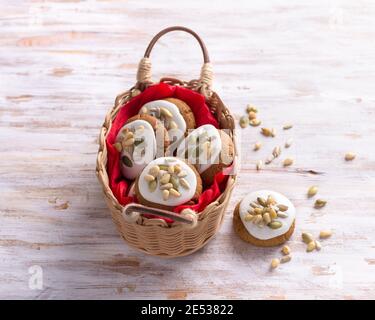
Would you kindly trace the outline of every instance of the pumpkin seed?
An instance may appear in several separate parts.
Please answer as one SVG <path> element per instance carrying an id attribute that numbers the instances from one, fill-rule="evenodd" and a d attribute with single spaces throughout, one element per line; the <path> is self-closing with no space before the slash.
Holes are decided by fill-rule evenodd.
<path id="1" fill-rule="evenodd" d="M 150 192 L 154 192 L 156 190 L 157 186 L 157 182 L 156 180 L 152 180 L 154 181 L 150 181 L 148 184 L 148 187 Z"/>
<path id="2" fill-rule="evenodd" d="M 160 170 L 168 171 L 168 165 L 159 164 L 158 166 Z"/>
<path id="3" fill-rule="evenodd" d="M 291 252 L 291 250 L 289 246 L 286 245 L 285 244 L 281 250 L 284 255 L 289 255 Z"/>
<path id="4" fill-rule="evenodd" d="M 160 107 L 160 111 L 161 115 L 165 116 L 167 118 L 173 118 L 173 114 L 167 109 L 164 107 Z"/>
<path id="5" fill-rule="evenodd" d="M 141 125 L 137 127 L 136 130 L 136 131 L 141 132 L 143 132 L 145 128 L 143 125 Z"/>
<path id="6" fill-rule="evenodd" d="M 180 197 L 181 195 L 178 191 L 172 188 L 172 189 L 169 190 L 169 194 L 175 197 Z"/>
<path id="7" fill-rule="evenodd" d="M 239 123 L 241 128 L 245 128 L 249 125 L 249 121 L 248 117 L 244 116 L 242 116 L 239 121 Z"/>
<path id="8" fill-rule="evenodd" d="M 123 155 L 121 159 L 123 164 L 128 167 L 132 167 L 133 165 L 133 164 L 131 160 L 128 156 L 124 155 Z"/>
<path id="9" fill-rule="evenodd" d="M 283 224 L 279 221 L 272 221 L 268 226 L 272 229 L 279 229 L 282 225 Z"/>
<path id="10" fill-rule="evenodd" d="M 181 177 L 179 181 L 180 183 L 184 188 L 189 190 L 190 189 L 190 185 L 186 179 L 182 178 Z"/>
<path id="11" fill-rule="evenodd" d="M 178 190 L 179 188 L 179 179 L 174 176 L 171 176 L 170 182 L 172 183 L 174 189 Z"/>
<path id="12" fill-rule="evenodd" d="M 263 220 L 266 225 L 267 225 L 271 222 L 271 218 L 269 213 L 265 213 L 263 216 Z"/>
<path id="13" fill-rule="evenodd" d="M 247 113 L 253 112 L 256 113 L 259 111 L 257 109 L 254 105 L 248 104 L 246 110 Z"/>
<path id="14" fill-rule="evenodd" d="M 248 114 L 249 121 L 250 120 L 256 119 L 257 115 L 254 111 L 250 111 Z"/>
<path id="15" fill-rule="evenodd" d="M 147 174 L 144 176 L 145 181 L 149 182 L 155 180 L 155 177 L 153 175 Z"/>
<path id="16" fill-rule="evenodd" d="M 267 203 L 265 199 L 261 197 L 257 197 L 257 200 L 260 205 L 264 207 L 268 206 L 267 205 Z"/>
<path id="17" fill-rule="evenodd" d="M 179 178 L 183 178 L 187 176 L 187 173 L 184 171 L 182 171 L 177 174 L 177 175 Z"/>
<path id="18" fill-rule="evenodd" d="M 259 204 L 255 203 L 256 202 L 251 202 L 250 205 L 252 208 L 259 208 Z"/>
<path id="19" fill-rule="evenodd" d="M 287 206 L 283 204 L 277 204 L 276 206 L 280 211 L 284 212 L 288 210 L 288 206 Z"/>
<path id="20" fill-rule="evenodd" d="M 269 212 L 272 219 L 276 219 L 277 217 L 277 213 L 273 208 L 269 208 Z"/>
<path id="21" fill-rule="evenodd" d="M 113 145 L 118 152 L 121 152 L 122 150 L 122 144 L 118 142 Z"/>
<path id="22" fill-rule="evenodd" d="M 259 215 L 263 214 L 263 208 L 257 207 L 259 208 L 254 208 L 255 215 L 256 214 L 261 214 Z"/>
<path id="23" fill-rule="evenodd" d="M 312 197 L 316 195 L 318 191 L 318 187 L 316 186 L 311 186 L 308 190 L 307 195 L 309 196 L 307 197 Z"/>
<path id="24" fill-rule="evenodd" d="M 166 200 L 164 201 L 168 200 L 169 196 L 169 191 L 167 190 L 163 190 L 162 194 L 163 200 Z"/>
<path id="25" fill-rule="evenodd" d="M 307 252 L 311 252 L 311 251 L 315 250 L 316 246 L 316 245 L 315 241 L 310 241 L 312 242 L 308 243 L 306 250 Z"/>
<path id="26" fill-rule="evenodd" d="M 263 219 L 262 215 L 260 214 L 256 215 L 255 216 L 255 217 L 253 221 L 254 224 L 258 225 Z"/>
<path id="27" fill-rule="evenodd" d="M 261 128 L 261 132 L 264 136 L 269 137 L 273 136 L 272 129 L 266 128 Z"/>
<path id="28" fill-rule="evenodd" d="M 303 232 L 302 234 L 302 238 L 303 242 L 307 244 L 313 242 L 314 240 L 314 239 L 311 233 Z"/>
<path id="29" fill-rule="evenodd" d="M 252 215 L 255 215 L 255 211 L 254 213 L 253 209 L 251 209 L 247 210 L 248 213 Z"/>
<path id="30" fill-rule="evenodd" d="M 320 230 L 319 238 L 321 239 L 325 239 L 331 237 L 332 233 L 332 231 L 330 230 L 322 230 L 321 232 Z"/>
<path id="31" fill-rule="evenodd" d="M 181 168 L 180 165 L 176 164 L 175 167 L 175 173 L 177 174 L 181 172 Z"/>
<path id="32" fill-rule="evenodd" d="M 276 146 L 273 150 L 272 154 L 274 158 L 277 158 L 281 153 L 281 148 L 280 146 Z"/>
<path id="33" fill-rule="evenodd" d="M 294 161 L 292 158 L 287 158 L 283 161 L 283 165 L 284 167 L 292 165 Z"/>
<path id="34" fill-rule="evenodd" d="M 355 159 L 356 155 L 352 152 L 349 152 L 345 154 L 345 160 L 347 161 L 351 161 Z"/>
<path id="35" fill-rule="evenodd" d="M 275 204 L 276 202 L 276 201 L 270 194 L 267 198 L 266 204 L 268 205 L 266 206 L 270 206 Z"/>
<path id="36" fill-rule="evenodd" d="M 276 258 L 272 259 L 271 263 L 271 267 L 272 269 L 276 269 L 279 265 L 280 264 L 280 260 Z"/>
<path id="37" fill-rule="evenodd" d="M 172 188 L 173 188 L 173 184 L 171 183 L 167 183 L 165 184 L 164 184 L 160 186 L 160 190 L 168 190 Z"/>
<path id="38" fill-rule="evenodd" d="M 260 149 L 262 145 L 261 142 L 256 142 L 254 145 L 254 151 L 256 151 Z"/>
<path id="39" fill-rule="evenodd" d="M 169 172 L 167 173 L 173 174 L 174 172 L 174 167 L 172 164 L 171 166 L 169 166 L 167 171 Z"/>
<path id="40" fill-rule="evenodd" d="M 159 166 L 154 166 L 150 168 L 149 173 L 150 174 L 155 177 L 157 176 L 160 170 Z"/>
<path id="41" fill-rule="evenodd" d="M 326 205 L 327 201 L 321 199 L 317 199 L 315 202 L 314 207 L 319 209 L 320 208 L 324 207 Z"/>
<path id="42" fill-rule="evenodd" d="M 129 138 L 131 139 L 123 140 L 123 144 L 122 142 L 123 146 L 127 147 L 125 146 L 130 146 L 134 144 L 135 140 L 134 138 Z"/>
<path id="43" fill-rule="evenodd" d="M 294 126 L 291 124 L 287 124 L 283 126 L 284 131 L 285 130 L 288 130 L 292 128 Z"/>
<path id="44" fill-rule="evenodd" d="M 292 260 L 290 259 L 292 258 L 291 255 L 285 255 L 287 256 L 283 256 L 280 260 L 281 263 L 286 263 Z"/>
<path id="45" fill-rule="evenodd" d="M 127 140 L 133 138 L 134 138 L 134 136 L 133 132 L 129 131 L 125 133 L 123 139 L 123 140 Z"/>
<path id="46" fill-rule="evenodd" d="M 292 144 L 293 143 L 293 139 L 291 138 L 289 138 L 285 143 L 285 148 L 289 148 Z"/>
<path id="47" fill-rule="evenodd" d="M 258 160 L 256 164 L 256 168 L 258 171 L 262 169 L 263 167 L 263 161 L 262 160 Z"/>
<path id="48" fill-rule="evenodd" d="M 250 214 L 248 214 L 244 216 L 244 220 L 247 222 L 250 222 L 256 217 Z"/>
<path id="49" fill-rule="evenodd" d="M 165 184 L 169 182 L 170 180 L 171 175 L 167 173 L 166 173 L 161 177 L 160 182 L 161 184 Z"/>
<path id="50" fill-rule="evenodd" d="M 289 215 L 284 212 L 277 212 L 277 217 L 283 218 L 287 218 L 288 216 Z"/>
<path id="51" fill-rule="evenodd" d="M 259 126 L 261 124 L 261 120 L 257 119 L 253 119 L 249 121 L 249 124 L 254 127 Z"/>

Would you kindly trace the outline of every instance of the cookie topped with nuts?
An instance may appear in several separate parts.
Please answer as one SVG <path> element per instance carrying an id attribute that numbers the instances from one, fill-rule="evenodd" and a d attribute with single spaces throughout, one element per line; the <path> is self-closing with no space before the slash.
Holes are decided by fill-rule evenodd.
<path id="1" fill-rule="evenodd" d="M 149 115 L 139 115 L 129 119 L 125 125 L 120 130 L 116 138 L 114 146 L 120 152 L 121 158 L 121 171 L 124 177 L 131 180 L 136 178 L 145 166 L 156 157 L 158 148 L 161 148 L 163 153 L 169 142 L 165 128 L 161 125 L 160 125 L 156 119 Z M 161 140 L 158 147 L 157 140 Z M 157 134 L 158 130 L 162 133 Z"/>
<path id="2" fill-rule="evenodd" d="M 190 132 L 187 137 L 180 145 L 177 151 L 177 155 L 181 158 L 185 159 L 196 167 L 206 185 L 211 185 L 216 174 L 232 163 L 234 155 L 234 146 L 232 140 L 224 130 L 219 130 L 210 124 L 203 125 Z"/>
<path id="3" fill-rule="evenodd" d="M 147 114 L 151 115 L 163 123 L 164 126 L 168 132 L 171 141 L 180 141 L 184 136 L 187 130 L 195 128 L 195 118 L 193 113 L 189 106 L 183 101 L 175 98 L 165 98 L 167 99 L 151 101 L 145 104 L 140 108 L 139 114 Z"/>
<path id="4" fill-rule="evenodd" d="M 293 233 L 295 221 L 295 208 L 291 201 L 283 195 L 274 191 L 268 190 L 260 190 L 247 195 L 237 206 L 234 213 L 234 226 L 237 233 L 242 239 L 253 244 L 261 246 L 271 246 L 278 245 L 285 242 Z"/>
<path id="5" fill-rule="evenodd" d="M 137 198 L 140 203 L 149 206 L 168 210 L 172 210 L 176 206 L 188 203 L 197 200 L 202 192 L 202 182 L 199 174 L 194 167 L 182 160 L 174 157 L 161 157 L 150 162 L 143 170 L 137 179 L 135 185 L 135 193 Z"/>

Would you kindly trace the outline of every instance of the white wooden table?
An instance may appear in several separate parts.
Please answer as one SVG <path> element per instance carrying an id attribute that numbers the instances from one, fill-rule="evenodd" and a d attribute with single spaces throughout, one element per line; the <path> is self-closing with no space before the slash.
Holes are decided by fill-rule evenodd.
<path id="1" fill-rule="evenodd" d="M 257 299 L 327 298 L 348 299 L 375 298 L 375 57 L 375 3 L 371 1 L 267 1 L 219 1 L 215 4 L 199 1 L 11 1 L 0 0 L 0 298 L 53 299 L 57 298 L 172 299 L 224 298 Z M 264 125 L 279 128 L 276 139 L 262 138 L 256 128 L 241 130 L 242 168 L 224 223 L 216 238 L 204 248 L 191 256 L 170 260 L 147 256 L 128 247 L 119 237 L 103 199 L 95 174 L 95 164 L 99 128 L 116 95 L 134 84 L 137 64 L 152 36 L 164 27 L 177 24 L 187 26 L 198 32 L 207 44 L 215 69 L 215 88 L 238 119 L 248 102 L 257 105 Z M 297 206 L 297 228 L 289 244 L 293 251 L 293 260 L 274 271 L 269 270 L 270 259 L 280 256 L 279 248 L 269 249 L 256 248 L 241 241 L 232 230 L 232 209 L 245 193 L 261 188 L 269 188 L 286 194 Z M 167 74 L 189 80 L 197 76 L 201 65 L 199 46 L 188 35 L 175 33 L 161 39 L 152 54 L 155 79 Z M 266 157 L 275 145 L 293 136 L 293 148 L 282 154 L 295 157 L 295 165 L 285 170 L 278 160 L 260 172 L 255 171 L 255 162 Z M 316 233 L 325 228 L 332 228 L 335 236 L 323 242 L 322 252 L 306 253 L 300 238 L 302 229 Z M 306 189 L 313 184 L 319 185 L 319 197 L 329 200 L 325 209 L 313 210 L 313 200 L 306 199 Z M 43 272 L 43 286 L 41 290 L 30 284 L 31 272 L 38 272 L 39 266 Z M 251 151 L 251 144 L 258 140 L 264 141 L 264 148 L 257 153 Z M 342 160 L 347 151 L 357 152 L 357 158 L 351 163 Z M 280 128 L 289 121 L 295 128 L 284 132 Z"/>

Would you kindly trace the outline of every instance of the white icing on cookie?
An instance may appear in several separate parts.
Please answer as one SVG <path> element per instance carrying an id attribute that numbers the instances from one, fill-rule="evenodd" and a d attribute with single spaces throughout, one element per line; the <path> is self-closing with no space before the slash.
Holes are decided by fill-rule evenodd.
<path id="1" fill-rule="evenodd" d="M 141 195 L 144 199 L 150 202 L 167 206 L 177 206 L 185 203 L 192 199 L 195 193 L 197 186 L 197 178 L 195 173 L 190 166 L 183 161 L 177 158 L 173 157 L 162 157 L 154 160 L 147 165 L 144 169 L 139 177 L 138 184 L 138 188 Z M 162 175 L 167 172 L 163 170 L 157 175 L 156 184 L 156 188 L 154 191 L 150 191 L 149 187 L 149 183 L 145 177 L 145 176 L 150 174 L 150 169 L 157 165 L 168 165 L 166 166 L 175 165 L 180 165 L 181 171 L 186 173 L 183 178 L 185 179 L 189 186 L 188 190 L 180 184 L 177 191 L 181 194 L 177 197 L 172 195 L 170 195 L 167 200 L 163 199 L 163 191 L 159 188 L 164 185 L 160 182 Z M 172 175 L 177 179 L 177 175 Z"/>
<path id="2" fill-rule="evenodd" d="M 158 119 L 158 120 L 163 119 L 162 122 L 164 126 L 168 131 L 171 129 L 178 129 L 177 139 L 180 140 L 184 135 L 186 131 L 187 126 L 185 121 L 178 107 L 174 104 L 168 101 L 162 100 L 156 100 L 147 103 L 140 108 L 139 114 L 146 113 L 151 115 Z M 172 117 L 165 117 L 162 111 L 163 108 L 167 110 L 171 113 Z M 171 141 L 172 141 L 173 136 L 170 135 Z M 173 135 L 176 135 L 175 131 Z"/>
<path id="3" fill-rule="evenodd" d="M 222 143 L 219 131 L 213 125 L 207 124 L 208 125 L 203 125 L 194 130 L 190 132 L 186 139 L 181 143 L 178 149 L 177 153 L 180 158 L 187 158 L 189 163 L 196 165 L 197 168 L 200 174 L 201 173 L 208 169 L 212 164 L 218 164 L 220 161 L 220 155 L 222 148 Z M 205 143 L 209 140 L 209 153 L 204 152 Z M 196 157 L 196 152 L 198 146 L 199 148 L 199 155 L 200 156 Z M 188 152 L 186 156 L 186 151 Z"/>
<path id="4" fill-rule="evenodd" d="M 260 240 L 268 240 L 277 237 L 286 233 L 290 228 L 295 218 L 296 212 L 295 208 L 291 201 L 283 195 L 279 193 L 269 190 L 261 190 L 252 193 L 246 196 L 241 202 L 239 208 L 239 214 L 242 221 L 247 231 L 254 237 Z M 250 221 L 245 221 L 245 217 L 248 213 L 247 211 L 249 210 L 251 202 L 256 202 L 257 198 L 261 197 L 265 199 L 270 195 L 276 200 L 276 203 L 285 205 L 289 208 L 285 212 L 288 216 L 285 218 L 277 218 L 273 220 L 277 221 L 281 221 L 282 225 L 279 229 L 272 229 L 266 226 L 262 228 Z"/>
<path id="5" fill-rule="evenodd" d="M 147 164 L 155 158 L 157 149 L 155 134 L 154 130 L 150 123 L 144 120 L 135 120 L 123 126 L 119 132 L 116 138 L 116 142 L 123 140 L 125 134 L 123 130 L 127 128 L 134 133 L 134 137 L 136 141 L 144 141 L 140 143 L 129 148 L 124 148 L 121 152 L 121 171 L 124 177 L 131 180 L 136 178 Z M 131 166 L 126 165 L 129 161 L 125 162 L 122 160 L 126 157 L 130 160 Z M 143 127 L 143 130 L 139 129 L 139 128 Z"/>

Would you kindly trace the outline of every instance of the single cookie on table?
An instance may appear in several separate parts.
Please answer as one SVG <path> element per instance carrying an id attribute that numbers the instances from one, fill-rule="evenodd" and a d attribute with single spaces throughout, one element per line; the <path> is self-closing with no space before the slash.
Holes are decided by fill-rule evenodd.
<path id="1" fill-rule="evenodd" d="M 167 131 L 157 119 L 149 115 L 136 115 L 128 120 L 124 126 L 120 130 L 116 138 L 114 146 L 120 152 L 121 158 L 120 164 L 122 174 L 125 178 L 133 180 L 137 177 L 145 166 L 156 157 L 157 154 L 163 154 L 169 143 Z M 158 137 L 163 137 L 163 139 L 160 138 L 156 139 Z M 159 140 L 162 140 L 159 144 Z"/>
<path id="2" fill-rule="evenodd" d="M 190 107 L 183 101 L 179 99 L 173 98 L 165 98 L 167 99 L 151 101 L 145 104 L 140 108 L 139 114 L 149 114 L 161 121 L 166 129 L 168 130 L 171 142 L 172 140 L 178 141 L 181 140 L 189 129 L 195 128 L 196 124 L 194 115 Z"/>
<path id="3" fill-rule="evenodd" d="M 264 247 L 276 246 L 282 244 L 288 240 L 293 233 L 295 226 L 295 219 L 296 211 L 294 206 L 287 197 L 281 194 L 270 190 L 260 190 L 247 195 L 236 207 L 234 211 L 233 218 L 234 229 L 241 239 L 254 245 Z"/>
<path id="4" fill-rule="evenodd" d="M 213 182 L 216 174 L 232 164 L 234 156 L 234 145 L 232 140 L 224 130 L 219 130 L 212 125 L 208 124 L 201 126 L 189 133 L 187 137 L 180 145 L 177 151 L 177 155 L 183 159 L 187 159 L 188 163 L 193 164 L 197 169 L 200 174 L 205 185 L 211 185 Z"/>
<path id="5" fill-rule="evenodd" d="M 148 206 L 172 211 L 175 206 L 192 203 L 197 201 L 202 192 L 202 182 L 199 174 L 194 167 L 182 160 L 174 157 L 162 157 L 154 160 L 147 165 L 137 179 L 135 183 L 135 193 L 139 203 Z"/>

